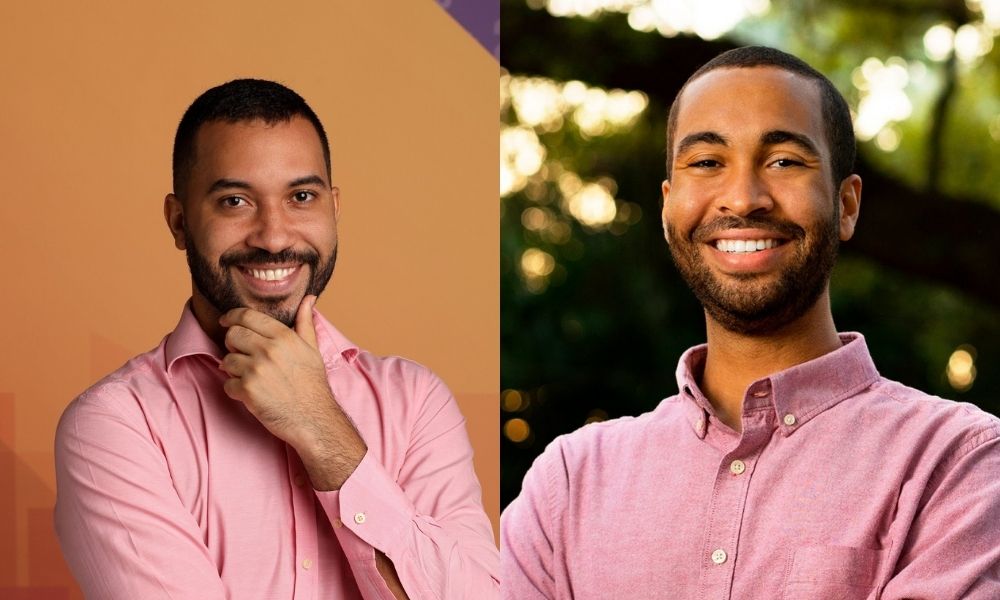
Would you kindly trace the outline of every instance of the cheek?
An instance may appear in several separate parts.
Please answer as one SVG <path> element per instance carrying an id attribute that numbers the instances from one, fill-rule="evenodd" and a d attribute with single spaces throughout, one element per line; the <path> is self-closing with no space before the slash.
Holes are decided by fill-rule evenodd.
<path id="1" fill-rule="evenodd" d="M 193 242 L 198 252 L 213 265 L 217 265 L 220 257 L 227 252 L 242 249 L 241 243 L 244 238 L 236 234 L 231 228 L 212 226 L 190 232 L 189 243 Z"/>
<path id="2" fill-rule="evenodd" d="M 325 220 L 313 220 L 303 223 L 299 230 L 303 238 L 311 243 L 321 243 L 325 244 L 337 239 L 337 230 L 335 221 L 323 219 Z"/>
<path id="3" fill-rule="evenodd" d="M 684 232 L 697 225 L 704 211 L 701 207 L 703 203 L 699 198 L 690 194 L 671 194 L 664 206 L 663 217 L 665 225 L 670 225 L 676 232 Z"/>

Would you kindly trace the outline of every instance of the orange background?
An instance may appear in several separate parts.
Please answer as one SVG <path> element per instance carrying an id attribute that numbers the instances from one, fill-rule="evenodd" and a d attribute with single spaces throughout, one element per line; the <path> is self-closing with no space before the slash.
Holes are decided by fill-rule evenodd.
<path id="1" fill-rule="evenodd" d="M 170 189 L 170 152 L 175 127 L 187 105 L 204 89 L 233 78 L 249 76 L 280 80 L 303 95 L 323 121 L 331 140 L 334 180 L 342 195 L 341 246 L 336 273 L 318 308 L 352 340 L 375 353 L 404 355 L 430 366 L 450 385 L 468 420 L 486 507 L 496 527 L 499 510 L 497 383 L 499 379 L 497 63 L 434 1 L 266 3 L 259 1 L 131 3 L 124 0 L 88 2 L 5 2 L 0 9 L 0 252 L 4 262 L 0 306 L 0 598 L 79 598 L 58 550 L 50 521 L 54 499 L 53 432 L 62 410 L 72 398 L 133 355 L 154 347 L 175 324 L 191 289 L 184 255 L 174 248 L 162 217 L 162 198 Z"/>

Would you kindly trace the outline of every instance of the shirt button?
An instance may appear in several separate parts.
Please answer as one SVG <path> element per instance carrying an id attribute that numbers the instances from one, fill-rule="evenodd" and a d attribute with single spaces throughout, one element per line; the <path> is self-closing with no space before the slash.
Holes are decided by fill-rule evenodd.
<path id="1" fill-rule="evenodd" d="M 354 521 L 358 524 L 363 524 L 366 520 L 366 516 L 364 512 L 359 512 L 354 515 Z"/>
<path id="2" fill-rule="evenodd" d="M 739 475 L 746 471 L 746 466 L 744 462 L 738 459 L 731 462 L 730 471 L 735 475 Z"/>
<path id="3" fill-rule="evenodd" d="M 314 562 L 310 559 L 304 559 L 302 562 L 302 568 L 306 570 L 310 569 L 313 563 Z"/>
<path id="4" fill-rule="evenodd" d="M 305 478 L 302 474 L 298 474 L 294 476 L 293 481 L 296 486 L 300 487 L 304 486 L 305 482 Z"/>
<path id="5" fill-rule="evenodd" d="M 717 549 L 712 553 L 711 557 L 712 561 L 716 564 L 723 564 L 727 559 L 727 555 L 725 551 L 721 549 Z"/>
<path id="6" fill-rule="evenodd" d="M 784 416 L 783 419 L 784 424 L 788 426 L 792 426 L 796 424 L 796 417 L 792 414 L 789 413 Z"/>

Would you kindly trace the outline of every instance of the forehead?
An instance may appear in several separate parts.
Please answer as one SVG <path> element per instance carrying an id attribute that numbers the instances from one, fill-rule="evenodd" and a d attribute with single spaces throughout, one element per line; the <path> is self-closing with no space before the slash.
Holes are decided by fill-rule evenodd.
<path id="1" fill-rule="evenodd" d="M 673 144 L 690 133 L 708 131 L 720 133 L 728 138 L 735 138 L 742 133 L 757 138 L 763 131 L 784 130 L 806 135 L 819 145 L 826 146 L 825 140 L 820 89 L 818 83 L 792 72 L 772 67 L 754 67 L 750 68 L 724 68 L 711 71 L 690 82 L 682 93 Z"/>
<path id="2" fill-rule="evenodd" d="M 214 121 L 206 123 L 199 128 L 195 140 L 195 161 L 192 175 L 195 179 L 229 177 L 247 181 L 266 180 L 270 178 L 287 179 L 291 173 L 292 178 L 315 174 L 327 179 L 321 140 L 313 125 L 306 118 L 294 117 L 288 121 L 266 122 L 261 120 L 230 122 Z"/>

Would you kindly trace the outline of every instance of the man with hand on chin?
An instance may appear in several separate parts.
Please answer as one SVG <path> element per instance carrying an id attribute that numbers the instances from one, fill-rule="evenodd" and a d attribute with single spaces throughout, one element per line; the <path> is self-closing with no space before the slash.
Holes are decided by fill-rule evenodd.
<path id="1" fill-rule="evenodd" d="M 192 277 L 192 297 L 175 328 L 156 349 L 136 357 L 78 397 L 65 411 L 56 438 L 57 485 L 56 528 L 66 559 L 88 599 L 227 598 L 478 598 L 498 595 L 497 553 L 472 464 L 472 452 L 461 414 L 445 385 L 424 367 L 397 357 L 377 357 L 353 345 L 313 308 L 331 276 L 336 262 L 340 191 L 331 185 L 330 150 L 321 122 L 300 96 L 278 83 L 238 79 L 205 92 L 186 110 L 174 143 L 174 192 L 165 198 L 164 214 L 177 248 L 185 250 Z"/>
<path id="2" fill-rule="evenodd" d="M 727 51 L 689 77 L 670 109 L 667 136 L 667 179 L 663 184 L 663 226 L 675 264 L 704 307 L 708 342 L 685 352 L 677 368 L 678 393 L 647 414 L 591 425 L 554 441 L 526 474 L 520 496 L 507 507 L 501 519 L 504 598 L 880 598 L 987 599 L 1000 598 L 1000 421 L 970 405 L 935 398 L 879 376 L 860 333 L 837 333 L 829 305 L 829 277 L 840 242 L 851 238 L 860 212 L 861 180 L 853 171 L 855 144 L 849 108 L 832 83 L 801 60 L 768 47 Z"/>

